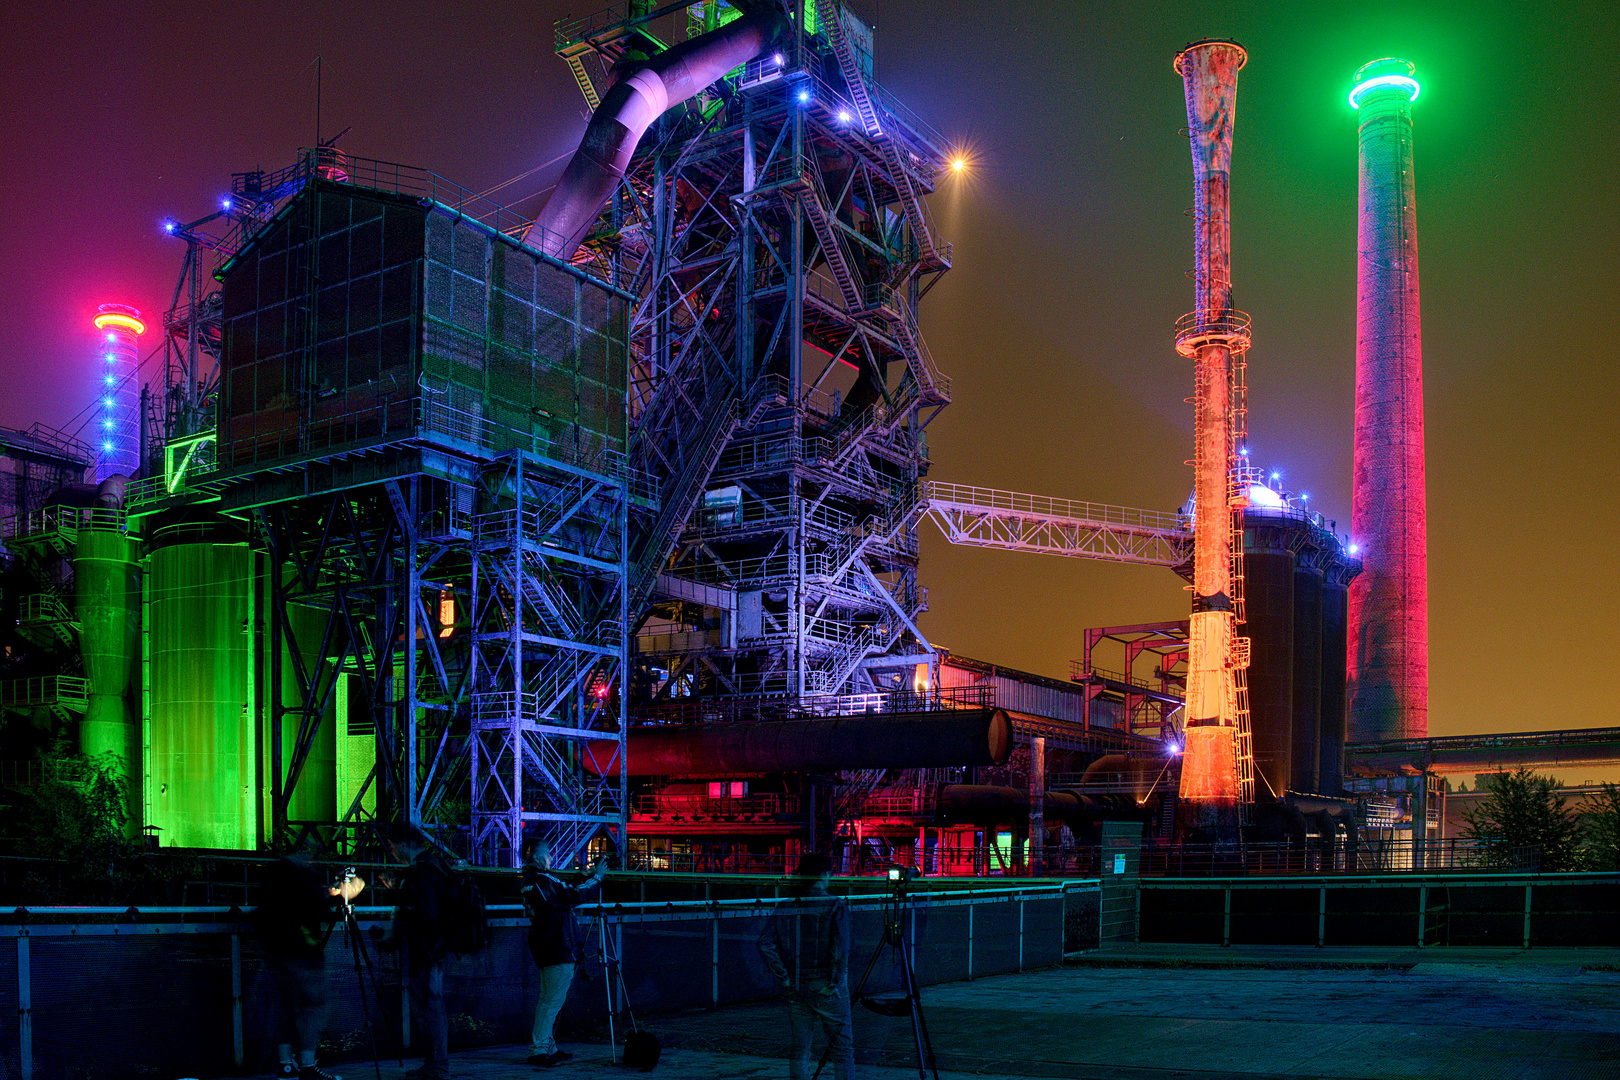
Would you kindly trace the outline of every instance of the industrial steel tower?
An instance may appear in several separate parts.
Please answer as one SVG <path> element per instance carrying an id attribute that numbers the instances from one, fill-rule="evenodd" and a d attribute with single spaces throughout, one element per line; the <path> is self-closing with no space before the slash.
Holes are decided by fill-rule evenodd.
<path id="1" fill-rule="evenodd" d="M 133 476 L 139 467 L 138 385 L 136 371 L 139 364 L 138 337 L 146 331 L 136 308 L 116 304 L 102 304 L 93 320 L 95 328 L 105 337 L 99 348 L 104 361 L 101 365 L 101 407 L 96 442 L 96 480 L 100 482 L 114 475 Z"/>
<path id="2" fill-rule="evenodd" d="M 1184 83 L 1194 174 L 1195 199 L 1196 307 L 1177 323 L 1177 351 L 1195 361 L 1195 493 L 1194 554 L 1182 795 L 1192 812 L 1188 823 L 1228 836 L 1235 832 L 1239 803 L 1252 801 L 1252 759 L 1248 747 L 1243 671 L 1247 663 L 1247 639 L 1234 638 L 1234 626 L 1242 620 L 1241 497 L 1233 485 L 1235 449 L 1243 428 L 1242 358 L 1250 341 L 1249 318 L 1233 308 L 1230 272 L 1229 182 L 1237 74 L 1246 61 L 1246 52 L 1234 42 L 1208 39 L 1190 45 L 1176 56 L 1175 69 Z"/>
<path id="3" fill-rule="evenodd" d="M 1366 569 L 1350 588 L 1350 740 L 1426 737 L 1427 733 L 1427 577 L 1423 404 L 1411 108 L 1420 90 L 1409 61 L 1382 58 L 1357 70 L 1349 101 L 1359 112 L 1359 188 L 1356 380 L 1352 532 Z"/>

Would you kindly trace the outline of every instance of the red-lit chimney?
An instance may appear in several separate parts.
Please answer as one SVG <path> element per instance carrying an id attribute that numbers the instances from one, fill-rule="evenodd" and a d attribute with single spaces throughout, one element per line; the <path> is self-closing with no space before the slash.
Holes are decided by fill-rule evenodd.
<path id="1" fill-rule="evenodd" d="M 1359 114 L 1359 189 L 1355 421 L 1351 551 L 1362 559 L 1365 570 L 1350 584 L 1348 674 L 1350 691 L 1349 740 L 1419 738 L 1427 736 L 1428 639 L 1423 391 L 1413 167 L 1411 104 L 1420 92 L 1410 62 L 1383 58 L 1358 70 L 1349 101 Z"/>

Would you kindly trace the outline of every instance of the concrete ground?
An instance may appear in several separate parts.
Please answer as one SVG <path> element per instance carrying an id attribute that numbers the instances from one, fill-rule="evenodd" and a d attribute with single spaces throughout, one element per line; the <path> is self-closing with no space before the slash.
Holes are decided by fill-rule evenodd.
<path id="1" fill-rule="evenodd" d="M 1333 1080 L 1573 1080 L 1620 1079 L 1620 950 L 1316 949 L 1273 947 L 1140 946 L 1078 956 L 1061 968 L 925 988 L 922 1001 L 943 1079 L 1069 1076 L 1081 1080 L 1228 1080 L 1281 1077 Z M 786 1077 L 787 1023 L 779 1002 L 647 1018 L 666 1046 L 657 1076 L 725 1080 Z M 573 1045 L 574 1061 L 545 1071 L 522 1064 L 525 1047 L 496 1048 L 453 1054 L 455 1075 L 473 1080 L 502 1080 L 544 1073 L 559 1079 L 593 1076 L 612 1068 L 607 1045 Z M 855 1009 L 858 1075 L 874 1080 L 917 1076 L 909 1022 Z M 370 1065 L 342 1067 L 349 1080 L 374 1076 Z M 397 1080 L 401 1071 L 391 1062 L 383 1068 L 383 1080 Z"/>

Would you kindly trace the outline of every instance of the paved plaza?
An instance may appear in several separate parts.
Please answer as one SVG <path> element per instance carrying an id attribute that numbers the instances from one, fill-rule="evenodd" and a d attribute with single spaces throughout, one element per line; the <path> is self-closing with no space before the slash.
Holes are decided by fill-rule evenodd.
<path id="1" fill-rule="evenodd" d="M 1326 949 L 1141 946 L 1121 951 L 1081 955 L 1060 968 L 925 988 L 923 999 L 942 1078 L 1070 1077 L 1085 1080 L 1233 1080 L 1240 1077 L 1295 1077 L 1328 1080 L 1600 1080 L 1620 1076 L 1620 950 Z M 788 1077 L 786 1015 L 778 1002 L 647 1018 L 666 1046 L 656 1076 L 721 1080 Z M 563 1080 L 615 1072 L 607 1045 L 571 1044 L 575 1060 L 545 1071 L 522 1064 L 523 1047 L 498 1047 L 453 1054 L 456 1075 L 471 1080 L 503 1080 L 542 1073 Z M 858 1074 L 874 1080 L 916 1077 L 909 1022 L 855 1009 Z M 338 1069 L 350 1080 L 374 1076 L 368 1062 Z M 383 1080 L 398 1080 L 398 1064 L 387 1062 Z"/>

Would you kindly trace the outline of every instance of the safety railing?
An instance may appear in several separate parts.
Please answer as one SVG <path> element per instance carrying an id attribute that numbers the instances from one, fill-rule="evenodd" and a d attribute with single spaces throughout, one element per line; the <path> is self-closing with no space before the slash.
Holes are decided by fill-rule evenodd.
<path id="1" fill-rule="evenodd" d="M 1078 520 L 1164 532 L 1190 533 L 1190 520 L 1183 515 L 1084 502 L 964 485 L 929 481 L 924 484 L 923 495 L 928 501 L 1056 519 Z"/>
<path id="2" fill-rule="evenodd" d="M 0 681 L 0 708 L 12 708 L 34 706 L 58 706 L 74 711 L 82 711 L 88 700 L 90 683 L 87 679 L 73 676 L 53 675 Z"/>

